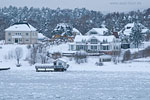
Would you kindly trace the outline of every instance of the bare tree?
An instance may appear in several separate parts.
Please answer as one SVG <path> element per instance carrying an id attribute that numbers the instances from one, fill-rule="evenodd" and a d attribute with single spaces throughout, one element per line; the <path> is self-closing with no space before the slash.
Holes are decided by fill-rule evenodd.
<path id="1" fill-rule="evenodd" d="M 21 47 L 16 47 L 15 52 L 15 57 L 17 61 L 17 65 L 20 66 L 20 59 L 21 59 L 23 55 L 23 51 Z"/>
<path id="2" fill-rule="evenodd" d="M 36 63 L 37 57 L 38 45 L 36 44 L 32 44 L 30 50 L 30 57 L 29 62 L 32 66 L 33 65 Z"/>
<path id="3" fill-rule="evenodd" d="M 84 51 L 77 51 L 74 56 L 76 63 L 80 64 L 81 63 L 86 63 L 87 61 L 87 53 Z"/>
<path id="4" fill-rule="evenodd" d="M 43 45 L 39 45 L 38 50 L 39 50 L 38 54 L 40 55 L 40 59 L 42 64 L 46 63 L 47 59 L 47 54 L 46 47 L 48 46 Z"/>
<path id="5" fill-rule="evenodd" d="M 130 50 L 128 50 L 124 53 L 123 58 L 123 62 L 126 61 L 130 60 L 131 58 L 131 54 Z"/>

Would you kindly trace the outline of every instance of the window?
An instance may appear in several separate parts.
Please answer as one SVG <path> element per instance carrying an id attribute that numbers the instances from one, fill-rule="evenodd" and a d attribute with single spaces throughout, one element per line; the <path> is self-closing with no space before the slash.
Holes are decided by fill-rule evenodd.
<path id="1" fill-rule="evenodd" d="M 97 46 L 94 46 L 94 49 L 97 50 Z"/>
<path id="2" fill-rule="evenodd" d="M 9 37 L 11 34 L 12 33 L 8 33 Z"/>
<path id="3" fill-rule="evenodd" d="M 116 46 L 116 50 L 120 49 L 118 48 L 120 47 Z"/>
<path id="4" fill-rule="evenodd" d="M 8 41 L 11 41 L 11 39 L 8 39 Z"/>
<path id="5" fill-rule="evenodd" d="M 108 43 L 107 39 L 102 41 L 104 42 L 102 43 Z"/>
<path id="6" fill-rule="evenodd" d="M 29 39 L 26 39 L 26 41 L 29 41 Z"/>
<path id="7" fill-rule="evenodd" d="M 38 34 L 34 33 L 33 32 L 33 36 L 36 36 Z"/>
<path id="8" fill-rule="evenodd" d="M 76 48 L 78 50 L 84 50 L 84 46 L 82 45 L 77 45 Z"/>
<path id="9" fill-rule="evenodd" d="M 109 46 L 103 46 L 103 50 L 109 50 Z"/>
<path id="10" fill-rule="evenodd" d="M 76 48 L 76 50 L 87 50 L 87 45 L 77 45 Z"/>
<path id="11" fill-rule="evenodd" d="M 26 33 L 27 36 L 30 34 Z"/>
<path id="12" fill-rule="evenodd" d="M 21 33 L 16 33 L 16 35 L 21 35 Z"/>
<path id="13" fill-rule="evenodd" d="M 22 39 L 19 39 L 19 41 L 22 41 Z"/>
<path id="14" fill-rule="evenodd" d="M 91 39 L 91 44 L 97 44 L 98 43 L 97 39 Z"/>
<path id="15" fill-rule="evenodd" d="M 90 34 L 92 35 L 93 34 L 97 34 L 97 32 L 91 31 Z"/>
<path id="16" fill-rule="evenodd" d="M 119 50 L 119 46 L 114 46 L 114 50 Z"/>
<path id="17" fill-rule="evenodd" d="M 93 46 L 91 46 L 91 49 L 93 49 Z"/>
<path id="18" fill-rule="evenodd" d="M 127 27 L 127 29 L 130 29 L 132 27 Z"/>
<path id="19" fill-rule="evenodd" d="M 58 65 L 61 66 L 62 66 L 62 63 L 59 62 Z"/>
<path id="20" fill-rule="evenodd" d="M 73 44 L 72 46 L 71 44 L 71 50 L 75 49 L 74 48 Z"/>
<path id="21" fill-rule="evenodd" d="M 97 46 L 91 46 L 91 50 L 97 50 Z"/>

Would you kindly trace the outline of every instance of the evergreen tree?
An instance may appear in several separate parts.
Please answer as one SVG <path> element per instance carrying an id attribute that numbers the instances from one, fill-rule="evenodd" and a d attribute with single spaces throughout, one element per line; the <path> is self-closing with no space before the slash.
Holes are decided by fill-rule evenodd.
<path id="1" fill-rule="evenodd" d="M 130 37 L 130 42 L 133 43 L 136 48 L 138 48 L 141 43 L 143 42 L 144 38 L 142 34 L 142 29 L 139 24 L 140 23 L 135 23 L 133 28 L 132 29 L 132 34 L 131 32 L 129 39 Z"/>

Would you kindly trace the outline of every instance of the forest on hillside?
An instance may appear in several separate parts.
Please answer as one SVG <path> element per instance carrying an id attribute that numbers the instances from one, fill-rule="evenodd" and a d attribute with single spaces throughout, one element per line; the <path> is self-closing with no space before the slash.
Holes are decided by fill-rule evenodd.
<path id="1" fill-rule="evenodd" d="M 20 7 L 8 6 L 10 7 L 6 7 L 0 8 L 0 40 L 3 39 L 4 39 L 4 30 L 10 26 L 17 22 L 27 21 L 28 22 L 36 28 L 37 28 L 38 31 L 44 34 L 49 37 L 51 37 L 51 32 L 53 31 L 57 24 L 62 23 L 67 23 L 71 25 L 75 28 L 79 30 L 82 34 L 84 34 L 89 30 L 94 27 L 101 27 L 102 24 L 106 26 L 109 30 L 114 31 L 119 31 L 128 23 L 133 22 L 137 22 L 137 21 L 147 27 L 150 28 L 150 8 L 143 11 L 137 10 L 139 11 L 132 11 L 127 13 L 123 13 L 115 12 L 111 13 L 103 14 L 99 11 L 87 10 L 89 9 L 84 8 L 78 9 L 80 8 L 70 9 L 64 9 L 56 8 L 58 9 L 42 8 L 35 8 L 31 7 L 29 8 L 25 6 L 26 7 Z"/>

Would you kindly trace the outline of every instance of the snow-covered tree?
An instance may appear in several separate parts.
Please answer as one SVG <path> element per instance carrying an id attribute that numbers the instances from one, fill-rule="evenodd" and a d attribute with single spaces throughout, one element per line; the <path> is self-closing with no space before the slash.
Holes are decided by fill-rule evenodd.
<path id="1" fill-rule="evenodd" d="M 30 55 L 29 62 L 32 66 L 33 65 L 37 62 L 37 54 L 38 48 L 37 44 L 32 44 L 29 50 L 30 50 Z"/>
<path id="2" fill-rule="evenodd" d="M 131 54 L 130 50 L 129 50 L 125 51 L 125 52 L 123 56 L 123 62 L 126 61 L 131 60 Z"/>
<path id="3" fill-rule="evenodd" d="M 37 59 L 37 61 L 42 63 L 43 64 L 47 62 L 48 58 L 47 54 L 48 54 L 47 50 L 46 45 L 40 44 L 38 46 Z"/>
<path id="4" fill-rule="evenodd" d="M 51 35 L 53 36 L 55 35 L 66 36 L 64 35 L 68 36 L 72 36 L 73 34 L 72 29 L 73 31 L 73 28 L 70 24 L 66 23 L 61 23 L 57 24 L 57 25 L 54 30 L 53 30 Z"/>
<path id="5" fill-rule="evenodd" d="M 78 63 L 78 64 L 87 62 L 87 53 L 84 51 L 77 51 L 74 56 L 76 63 Z"/>
<path id="6" fill-rule="evenodd" d="M 16 47 L 15 52 L 15 57 L 17 61 L 17 65 L 20 65 L 20 62 L 19 62 L 23 55 L 23 51 L 21 47 Z"/>
<path id="7" fill-rule="evenodd" d="M 143 12 L 139 11 L 132 11 L 128 13 L 118 13 L 120 12 L 109 13 L 104 15 L 99 11 L 88 10 L 84 8 L 78 9 L 80 8 L 70 9 L 59 9 L 61 8 L 56 9 L 44 8 L 46 7 L 40 8 L 26 7 L 22 7 L 16 8 L 18 7 L 8 6 L 10 7 L 6 7 L 0 8 L 0 40 L 3 39 L 4 39 L 4 30 L 16 22 L 20 22 L 25 20 L 28 22 L 38 30 L 36 31 L 38 31 L 45 34 L 46 36 L 50 37 L 51 32 L 54 30 L 55 26 L 59 23 L 68 23 L 79 30 L 84 35 L 86 32 L 95 27 L 100 27 L 102 23 L 102 22 L 106 21 L 105 22 L 106 27 L 110 30 L 110 32 L 115 30 L 116 31 L 120 31 L 127 23 L 131 23 L 138 20 L 140 23 L 147 27 L 149 27 L 150 25 L 150 9 L 144 10 Z"/>
<path id="8" fill-rule="evenodd" d="M 142 30 L 141 26 L 137 23 L 135 23 L 133 29 L 132 27 L 132 31 L 130 35 L 130 42 L 133 43 L 136 48 L 138 48 L 140 44 L 141 44 L 144 39 L 143 35 L 142 34 Z"/>

